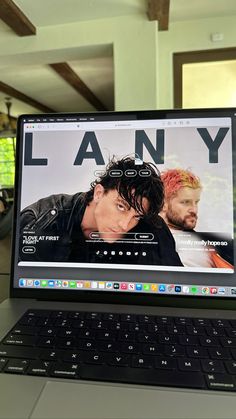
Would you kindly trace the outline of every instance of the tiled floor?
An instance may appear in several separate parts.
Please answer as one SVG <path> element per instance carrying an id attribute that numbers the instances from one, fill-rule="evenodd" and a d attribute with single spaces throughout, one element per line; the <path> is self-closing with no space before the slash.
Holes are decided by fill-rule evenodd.
<path id="1" fill-rule="evenodd" d="M 9 283 L 10 261 L 10 255 L 11 241 L 11 237 L 9 234 L 8 236 L 1 240 L 0 241 L 0 302 L 7 298 L 9 294 Z"/>

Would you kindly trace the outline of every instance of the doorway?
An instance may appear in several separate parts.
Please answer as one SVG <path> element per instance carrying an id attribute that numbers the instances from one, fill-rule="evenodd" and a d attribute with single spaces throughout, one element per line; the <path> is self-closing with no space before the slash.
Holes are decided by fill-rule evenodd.
<path id="1" fill-rule="evenodd" d="M 236 106 L 236 48 L 228 48 L 224 49 L 219 49 L 178 53 L 173 54 L 174 84 L 174 108 L 197 108 L 220 107 L 232 107 Z"/>

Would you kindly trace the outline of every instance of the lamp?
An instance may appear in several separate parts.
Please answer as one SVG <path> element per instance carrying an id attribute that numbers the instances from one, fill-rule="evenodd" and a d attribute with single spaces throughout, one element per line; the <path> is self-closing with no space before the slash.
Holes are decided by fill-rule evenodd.
<path id="1" fill-rule="evenodd" d="M 7 138 L 11 137 L 12 138 L 16 136 L 16 119 L 11 116 L 10 113 L 11 108 L 12 104 L 11 99 L 10 97 L 6 97 L 5 100 L 5 104 L 7 109 L 7 113 L 4 113 L 0 112 L 0 138 Z"/>

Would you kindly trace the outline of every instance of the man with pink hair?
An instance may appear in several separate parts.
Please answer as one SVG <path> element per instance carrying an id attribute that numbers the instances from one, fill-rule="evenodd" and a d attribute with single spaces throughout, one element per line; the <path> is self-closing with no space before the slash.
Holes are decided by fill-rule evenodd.
<path id="1" fill-rule="evenodd" d="M 164 185 L 164 191 L 165 201 L 161 215 L 171 229 L 191 231 L 196 227 L 198 216 L 198 205 L 200 198 L 202 187 L 200 181 L 200 179 L 188 170 L 178 169 L 170 169 L 160 174 Z"/>
<path id="2" fill-rule="evenodd" d="M 174 237 L 176 244 L 176 249 L 184 266 L 198 267 L 225 268 L 232 268 L 232 265 L 225 260 L 217 253 L 215 248 L 204 246 L 201 234 L 194 232 L 198 218 L 198 206 L 202 190 L 200 179 L 189 170 L 184 170 L 180 168 L 166 170 L 160 174 L 164 185 L 164 205 L 160 214 L 165 221 Z"/>

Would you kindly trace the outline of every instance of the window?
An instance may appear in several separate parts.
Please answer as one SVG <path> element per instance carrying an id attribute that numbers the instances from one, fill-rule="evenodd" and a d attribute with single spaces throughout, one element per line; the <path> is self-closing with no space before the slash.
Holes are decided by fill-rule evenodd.
<path id="1" fill-rule="evenodd" d="M 11 187 L 14 185 L 15 163 L 15 138 L 0 138 L 0 188 L 7 187 Z"/>

